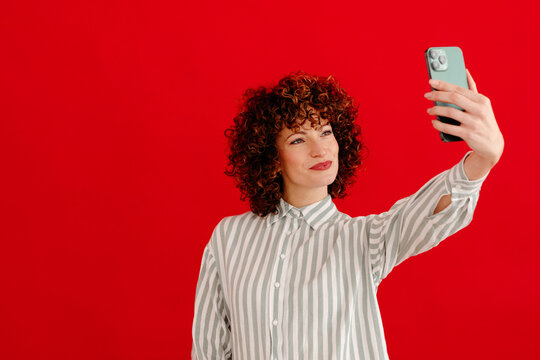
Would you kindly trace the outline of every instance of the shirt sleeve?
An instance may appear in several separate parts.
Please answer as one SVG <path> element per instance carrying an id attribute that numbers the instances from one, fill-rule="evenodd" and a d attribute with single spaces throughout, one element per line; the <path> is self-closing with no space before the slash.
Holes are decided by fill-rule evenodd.
<path id="1" fill-rule="evenodd" d="M 194 316 L 192 332 L 193 341 L 191 354 L 192 360 L 197 360 L 218 359 L 223 360 L 232 358 L 231 343 L 231 329 L 229 321 L 229 311 L 223 296 L 223 287 L 220 279 L 214 254 L 211 240 L 204 249 L 196 292 Z M 217 231 L 215 229 L 212 239 Z"/>
<path id="2" fill-rule="evenodd" d="M 393 268 L 408 258 L 426 251 L 438 245 L 441 241 L 465 227 L 472 221 L 473 215 L 479 196 L 480 189 L 489 172 L 482 178 L 475 180 L 469 180 L 464 170 L 464 161 L 472 151 L 468 151 L 458 164 L 432 178 L 411 196 L 399 200 L 388 211 L 381 214 L 366 216 L 365 231 L 368 239 L 369 257 L 374 282 L 377 287 Z M 451 193 L 451 204 L 437 214 L 433 214 L 436 206 L 442 196 Z"/>

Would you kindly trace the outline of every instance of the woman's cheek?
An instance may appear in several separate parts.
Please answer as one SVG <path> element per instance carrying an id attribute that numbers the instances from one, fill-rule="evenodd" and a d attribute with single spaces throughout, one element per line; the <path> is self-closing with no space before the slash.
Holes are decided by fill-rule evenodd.
<path id="1" fill-rule="evenodd" d="M 335 141 L 334 148 L 334 154 L 337 156 L 339 152 L 339 143 L 338 145 L 337 141 Z"/>

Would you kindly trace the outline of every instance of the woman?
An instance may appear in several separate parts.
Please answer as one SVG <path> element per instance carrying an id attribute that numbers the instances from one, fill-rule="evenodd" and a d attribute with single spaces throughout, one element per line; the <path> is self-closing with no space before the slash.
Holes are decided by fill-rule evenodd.
<path id="1" fill-rule="evenodd" d="M 471 148 L 458 164 L 431 179 L 414 194 L 396 202 L 389 211 L 376 215 L 351 217 L 338 211 L 331 199 L 341 198 L 352 183 L 355 169 L 361 165 L 363 145 L 358 139 L 361 131 L 354 124 L 357 112 L 352 100 L 332 76 L 324 79 L 298 71 L 282 79 L 271 89 L 246 90 L 244 105 L 234 121 L 234 126 L 225 132 L 230 140 L 231 151 L 226 174 L 235 177 L 243 199 L 249 199 L 251 211 L 221 219 L 204 251 L 196 293 L 193 332 L 192 359 L 388 359 L 383 329 L 376 296 L 378 286 L 393 268 L 408 258 L 430 249 L 471 222 L 483 181 L 501 156 L 504 143 L 488 98 L 478 93 L 472 78 L 468 72 L 469 90 L 444 82 L 432 85 L 436 90 L 427 98 L 459 105 L 465 112 L 449 107 L 433 107 L 428 113 L 451 117 L 461 122 L 461 127 L 435 121 L 433 127 L 439 131 L 461 137 Z"/>

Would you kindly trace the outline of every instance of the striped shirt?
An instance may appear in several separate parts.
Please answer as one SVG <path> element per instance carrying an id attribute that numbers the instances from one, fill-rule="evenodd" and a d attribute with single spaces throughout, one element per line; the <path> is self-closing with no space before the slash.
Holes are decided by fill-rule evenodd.
<path id="1" fill-rule="evenodd" d="M 436 246 L 444 239 L 465 227 L 471 222 L 481 186 L 489 172 L 483 178 L 471 181 L 466 176 L 463 165 L 469 150 L 458 164 L 432 178 L 414 194 L 398 201 L 386 212 L 374 215 L 351 217 L 338 211 L 330 195 L 320 201 L 298 209 L 281 198 L 278 213 L 260 217 L 251 211 L 240 215 L 225 217 L 218 224 L 204 250 L 196 292 L 192 336 L 192 359 L 204 360 L 209 359 L 271 360 L 278 359 L 388 359 L 382 321 L 376 295 L 378 286 L 393 268 L 408 258 L 426 251 Z M 450 193 L 452 200 L 451 205 L 436 214 L 432 214 L 441 196 Z"/>

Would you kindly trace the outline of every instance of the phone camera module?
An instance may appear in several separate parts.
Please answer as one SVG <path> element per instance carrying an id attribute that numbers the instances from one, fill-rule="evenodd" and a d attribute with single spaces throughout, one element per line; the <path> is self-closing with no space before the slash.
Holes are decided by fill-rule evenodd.
<path id="1" fill-rule="evenodd" d="M 431 68 L 436 71 L 444 71 L 448 69 L 447 57 L 444 49 L 431 49 L 429 53 Z"/>

